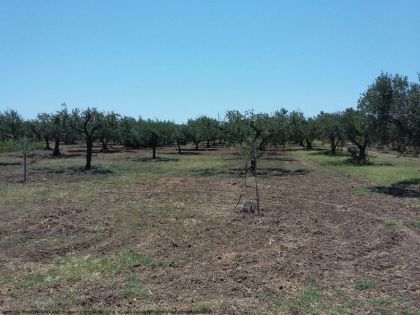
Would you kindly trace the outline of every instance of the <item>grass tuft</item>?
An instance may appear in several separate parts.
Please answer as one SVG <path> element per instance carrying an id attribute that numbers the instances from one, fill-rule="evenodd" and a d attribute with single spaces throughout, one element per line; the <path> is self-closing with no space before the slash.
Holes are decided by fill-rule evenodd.
<path id="1" fill-rule="evenodd" d="M 366 290 L 370 290 L 376 288 L 376 284 L 374 282 L 370 281 L 360 281 L 355 284 L 355 288 L 361 291 Z"/>

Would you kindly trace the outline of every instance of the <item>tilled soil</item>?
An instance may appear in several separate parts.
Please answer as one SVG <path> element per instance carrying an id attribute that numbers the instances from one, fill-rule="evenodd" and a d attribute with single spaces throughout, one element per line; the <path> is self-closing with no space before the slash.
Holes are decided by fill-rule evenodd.
<path id="1" fill-rule="evenodd" d="M 420 232 L 405 225 L 408 220 L 419 220 L 418 200 L 411 198 L 397 198 L 383 194 L 367 193 L 359 188 L 371 185 L 367 180 L 338 173 L 301 159 L 302 166 L 311 168 L 312 172 L 258 176 L 262 215 L 244 214 L 239 207 L 235 208 L 239 195 L 244 194 L 243 200 L 254 198 L 254 178 L 248 178 L 246 189 L 242 178 L 219 176 L 199 177 L 195 176 L 159 177 L 138 181 L 131 185 L 122 187 L 109 185 L 95 194 L 89 203 L 68 197 L 64 203 L 41 198 L 30 200 L 33 211 L 20 216 L 18 209 L 9 204 L 0 208 L 3 220 L 0 225 L 1 273 L 4 279 L 6 274 L 24 275 L 48 269 L 55 257 L 70 255 L 116 255 L 126 248 L 170 264 L 164 265 L 133 266 L 132 273 L 140 278 L 147 286 L 147 294 L 142 297 L 122 297 L 117 291 L 123 280 L 118 274 L 99 283 L 71 283 L 78 296 L 75 301 L 54 305 L 62 311 L 103 310 L 166 313 L 273 314 L 280 313 L 304 314 L 309 308 L 292 307 L 285 301 L 285 308 L 280 308 L 278 300 L 293 301 L 306 289 L 314 286 L 321 291 L 324 306 L 310 313 L 331 314 L 338 306 L 351 310 L 347 303 L 354 300 L 353 313 L 399 314 L 405 309 L 420 309 Z M 1 280 L 0 311 L 49 311 L 49 306 L 35 306 L 30 300 L 46 298 L 54 293 L 67 291 L 68 287 L 57 285 L 53 289 L 40 286 L 16 299 L 11 293 L 16 287 L 16 280 Z M 375 282 L 374 290 L 357 289 L 357 284 L 365 281 Z M 372 302 L 381 298 L 390 301 L 380 307 Z M 139 224 L 135 226 L 132 221 L 138 214 Z M 396 222 L 397 227 L 388 225 L 389 221 Z M 42 239 L 52 241 L 47 247 Z"/>

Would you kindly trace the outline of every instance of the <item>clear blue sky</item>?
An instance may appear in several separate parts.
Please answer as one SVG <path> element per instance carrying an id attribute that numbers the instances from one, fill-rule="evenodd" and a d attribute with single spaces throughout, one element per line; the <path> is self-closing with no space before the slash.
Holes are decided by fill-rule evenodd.
<path id="1" fill-rule="evenodd" d="M 227 109 L 233 109 L 272 112 L 281 107 L 292 109 L 299 108 L 308 115 L 316 115 L 320 110 L 334 111 L 355 105 L 360 94 L 381 71 L 404 74 L 414 81 L 420 71 L 420 0 L 350 0 L 344 1 L 216 0 L 123 0 L 119 1 L 97 0 L 0 0 L 0 110 L 15 108 L 26 118 L 34 117 L 38 112 L 52 112 L 60 108 L 61 103 L 66 102 L 70 108 L 91 106 L 137 117 L 171 119 L 179 121 L 202 114 L 213 116 L 223 115 Z"/>

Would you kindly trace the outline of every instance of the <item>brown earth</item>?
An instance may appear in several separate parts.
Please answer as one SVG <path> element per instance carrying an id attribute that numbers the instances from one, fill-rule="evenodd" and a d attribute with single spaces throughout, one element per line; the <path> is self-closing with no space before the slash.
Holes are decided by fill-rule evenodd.
<path id="1" fill-rule="evenodd" d="M 403 225 L 408 220 L 419 220 L 418 200 L 364 192 L 358 188 L 370 185 L 368 180 L 338 173 L 303 159 L 295 162 L 312 172 L 266 173 L 258 178 L 261 198 L 262 216 L 243 214 L 234 208 L 240 194 L 246 191 L 244 200 L 253 197 L 253 178 L 249 179 L 245 191 L 242 179 L 235 176 L 193 176 L 186 174 L 174 176 L 156 176 L 133 180 L 130 185 L 117 185 L 108 179 L 114 175 L 94 174 L 92 180 L 103 182 L 97 190 L 82 199 L 86 175 L 81 172 L 69 175 L 41 169 L 33 171 L 26 189 L 37 191 L 36 195 L 13 197 L 13 191 L 3 194 L 8 199 L 0 203 L 0 264 L 0 312 L 89 311 L 100 310 L 122 312 L 169 313 L 266 314 L 345 314 L 358 313 L 399 314 L 406 310 L 420 310 L 420 232 Z M 50 270 L 55 257 L 116 256 L 126 249 L 166 263 L 133 266 L 129 274 L 137 276 L 147 285 L 146 293 L 140 297 L 124 297 L 117 292 L 125 280 L 125 273 L 116 274 L 98 281 L 74 281 L 50 286 L 39 284 L 26 291 L 19 289 L 23 277 Z M 16 189 L 20 169 L 14 156 L 3 154 L 0 161 L 0 179 L 12 188 L 2 185 L 1 189 Z M 76 293 L 75 300 L 42 304 L 54 295 L 59 297 L 69 290 Z M 306 305 L 301 295 L 310 287 L 321 293 Z M 145 155 L 144 151 L 122 152 L 124 159 Z M 358 283 L 374 282 L 373 289 L 358 289 Z M 230 152 L 204 151 L 200 154 L 226 155 Z M 46 155 L 33 156 L 33 166 L 40 159 L 47 159 Z M 52 192 L 38 193 L 40 187 Z M 287 158 L 287 152 L 275 153 Z M 386 223 L 393 221 L 398 228 Z"/>

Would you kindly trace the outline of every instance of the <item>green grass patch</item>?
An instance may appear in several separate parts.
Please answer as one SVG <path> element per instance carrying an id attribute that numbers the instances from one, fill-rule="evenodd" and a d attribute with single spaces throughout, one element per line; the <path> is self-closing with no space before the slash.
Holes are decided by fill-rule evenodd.
<path id="1" fill-rule="evenodd" d="M 312 286 L 302 291 L 297 297 L 287 299 L 281 297 L 277 299 L 276 304 L 277 312 L 280 314 L 321 314 L 324 309 L 326 304 L 322 296 L 321 290 L 316 286 Z"/>
<path id="2" fill-rule="evenodd" d="M 385 307 L 389 306 L 393 304 L 393 301 L 391 299 L 387 298 L 376 298 L 369 301 L 369 302 L 372 306 L 379 307 Z"/>
<path id="3" fill-rule="evenodd" d="M 308 151 L 300 150 L 292 153 L 292 156 L 306 158 L 321 165 L 338 170 L 345 173 L 361 175 L 366 177 L 375 182 L 382 185 L 390 185 L 401 182 L 415 181 L 420 179 L 420 159 L 410 159 L 386 157 L 369 156 L 369 165 L 359 165 L 351 163 L 350 155 L 345 153 L 341 153 L 334 155 L 329 154 L 325 151 Z"/>
<path id="4" fill-rule="evenodd" d="M 18 285 L 21 288 L 30 288 L 42 285 L 49 287 L 54 287 L 58 285 L 72 284 L 79 282 L 100 282 L 108 277 L 124 272 L 129 272 L 132 268 L 138 266 L 163 265 L 165 264 L 148 256 L 141 256 L 130 251 L 125 251 L 119 255 L 113 256 L 91 257 L 93 256 L 60 258 L 56 260 L 51 268 L 44 272 L 37 273 L 24 277 Z"/>
<path id="5" fill-rule="evenodd" d="M 420 221 L 416 220 L 410 220 L 405 223 L 406 226 L 412 229 L 419 230 L 420 230 Z"/>
<path id="6" fill-rule="evenodd" d="M 370 290 L 376 288 L 376 284 L 374 282 L 366 280 L 367 281 L 362 281 L 358 282 L 355 284 L 355 288 L 361 291 L 368 290 Z"/>
<path id="7" fill-rule="evenodd" d="M 120 295 L 125 298 L 131 298 L 138 297 L 143 298 L 149 296 L 150 294 L 146 286 L 142 281 L 137 275 L 130 275 L 124 282 L 122 287 L 120 289 Z"/>
<path id="8" fill-rule="evenodd" d="M 384 221 L 386 222 L 384 223 L 386 227 L 391 228 L 397 228 L 399 227 L 399 223 L 397 221 L 393 220 L 386 220 L 388 221 Z"/>
<path id="9" fill-rule="evenodd" d="M 189 311 L 193 313 L 211 313 L 212 311 L 212 309 L 208 303 L 204 302 L 198 302 L 191 305 L 191 306 Z"/>

